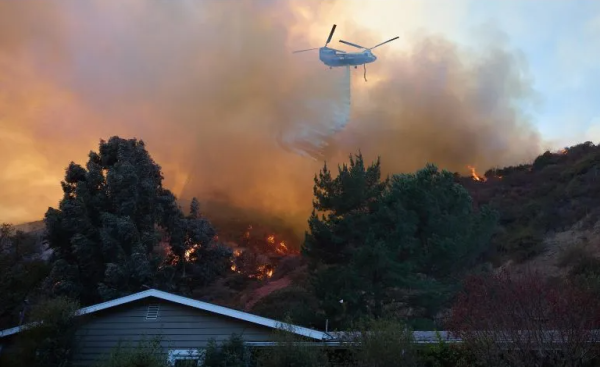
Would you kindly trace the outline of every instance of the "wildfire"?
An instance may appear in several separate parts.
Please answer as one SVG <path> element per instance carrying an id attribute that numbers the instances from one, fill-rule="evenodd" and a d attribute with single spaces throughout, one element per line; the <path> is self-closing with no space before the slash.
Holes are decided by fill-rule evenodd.
<path id="1" fill-rule="evenodd" d="M 255 276 L 258 280 L 262 280 L 266 278 L 271 278 L 273 274 L 273 270 L 272 268 L 267 266 L 268 265 L 260 265 L 257 269 L 257 273 Z M 254 276 L 250 276 L 253 277 L 255 277 Z"/>
<path id="2" fill-rule="evenodd" d="M 558 154 L 565 155 L 568 153 L 568 150 L 569 149 L 565 148 L 560 150 L 559 149 Z"/>
<path id="3" fill-rule="evenodd" d="M 484 182 L 487 180 L 485 177 L 481 176 L 478 175 L 475 168 L 472 166 L 468 165 L 467 168 L 471 171 L 471 175 L 474 180 Z"/>
<path id="4" fill-rule="evenodd" d="M 281 241 L 277 243 L 276 244 L 275 235 L 269 235 L 266 240 L 268 244 L 273 245 L 277 254 L 283 255 L 289 253 L 289 250 L 287 246 L 284 241 Z"/>
<path id="5" fill-rule="evenodd" d="M 187 249 L 184 254 L 185 261 L 187 262 L 190 260 L 190 256 L 193 252 L 197 251 L 196 250 L 199 246 L 198 244 L 194 244 L 191 248 Z"/>
<path id="6" fill-rule="evenodd" d="M 244 235 L 245 240 L 250 238 L 250 232 L 253 228 L 252 225 L 249 225 L 247 230 Z"/>

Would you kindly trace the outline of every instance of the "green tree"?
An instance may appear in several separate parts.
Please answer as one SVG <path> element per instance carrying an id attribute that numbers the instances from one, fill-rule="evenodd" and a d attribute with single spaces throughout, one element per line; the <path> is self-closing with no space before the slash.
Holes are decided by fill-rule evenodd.
<path id="1" fill-rule="evenodd" d="M 413 303 L 426 308 L 432 313 L 446 300 L 465 271 L 474 267 L 489 245 L 497 222 L 497 213 L 485 205 L 475 212 L 471 197 L 467 190 L 456 182 L 452 173 L 444 170 L 440 171 L 436 166 L 430 164 L 413 174 L 401 174 L 392 176 L 390 188 L 384 200 L 384 209 L 387 213 L 378 218 L 379 232 L 389 234 L 384 242 L 398 244 L 394 249 L 397 260 L 404 264 L 409 273 L 406 285 L 417 291 L 412 298 Z M 396 230 L 384 230 L 385 225 Z"/>
<path id="2" fill-rule="evenodd" d="M 363 229 L 369 225 L 369 214 L 374 213 L 387 185 L 387 180 L 381 180 L 381 174 L 380 161 L 366 167 L 361 153 L 354 157 L 350 156 L 350 165 L 344 164 L 338 167 L 338 175 L 334 179 L 326 163 L 319 174 L 314 179 L 315 184 L 313 190 L 315 198 L 313 202 L 313 211 L 308 223 L 309 231 L 306 235 L 302 253 L 310 259 L 319 263 L 330 265 L 347 263 L 352 257 L 353 251 L 365 241 L 367 234 Z"/>
<path id="3" fill-rule="evenodd" d="M 77 328 L 76 312 L 80 306 L 77 302 L 64 297 L 60 297 L 37 304 L 32 310 L 30 319 L 31 323 L 27 324 L 22 332 L 17 335 L 15 342 L 15 353 L 10 355 L 15 359 L 7 361 L 9 366 L 56 367 L 68 366 L 70 361 L 73 342 Z"/>
<path id="4" fill-rule="evenodd" d="M 302 253 L 311 261 L 313 286 L 325 312 L 338 327 L 365 315 L 380 316 L 393 311 L 385 308 L 405 301 L 430 316 L 448 299 L 462 273 L 476 264 L 479 257 L 488 245 L 496 223 L 496 214 L 485 206 L 475 212 L 469 193 L 455 181 L 453 173 L 438 170 L 434 165 L 428 165 L 414 174 L 395 175 L 390 179 L 381 179 L 380 160 L 366 168 L 361 154 L 339 169 L 339 175 L 334 179 L 326 165 L 315 180 L 315 194 L 314 209 L 309 221 L 309 229 Z"/>
<path id="5" fill-rule="evenodd" d="M 113 137 L 106 141 L 100 140 L 99 152 L 91 152 L 85 168 L 72 162 L 67 169 L 62 186 L 64 194 L 58 209 L 49 208 L 45 217 L 49 243 L 54 252 L 55 260 L 49 281 L 54 294 L 64 294 L 79 298 L 86 304 L 125 295 L 153 285 L 157 280 L 157 273 L 161 260 L 154 251 L 162 237 L 167 237 L 171 250 L 177 258 L 174 271 L 182 270 L 185 251 L 196 241 L 208 241 L 214 231 L 206 220 L 186 219 L 177 204 L 175 196 L 168 190 L 162 187 L 163 178 L 160 167 L 150 156 L 143 141 Z"/>
<path id="6" fill-rule="evenodd" d="M 188 262 L 190 265 L 190 271 L 194 280 L 197 284 L 205 285 L 210 283 L 217 278 L 228 273 L 230 269 L 233 252 L 229 247 L 213 241 L 213 237 L 217 234 L 213 226 L 206 218 L 201 215 L 199 203 L 197 199 L 193 198 L 190 207 L 190 213 L 185 220 L 185 240 L 184 242 L 185 248 L 190 249 Z"/>
<path id="7" fill-rule="evenodd" d="M 0 329 L 11 327 L 20 323 L 20 315 L 27 310 L 29 304 L 39 292 L 40 285 L 49 272 L 49 266 L 41 257 L 41 245 L 35 235 L 15 230 L 11 224 L 2 224 L 0 231 L 0 293 L 2 297 L 0 304 Z"/>

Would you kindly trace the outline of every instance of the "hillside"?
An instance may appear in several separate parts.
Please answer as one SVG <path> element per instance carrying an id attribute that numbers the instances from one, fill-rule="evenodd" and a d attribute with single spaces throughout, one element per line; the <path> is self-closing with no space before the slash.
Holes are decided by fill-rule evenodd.
<path id="1" fill-rule="evenodd" d="M 473 170 L 473 176 L 465 177 L 455 174 L 455 180 L 467 189 L 477 208 L 488 205 L 499 213 L 499 219 L 491 243 L 479 261 L 499 267 L 511 267 L 517 271 L 527 266 L 533 266 L 548 276 L 565 276 L 600 273 L 595 255 L 600 255 L 600 147 L 588 142 L 555 153 L 545 152 L 530 164 L 489 170 L 481 177 Z M 277 223 L 273 229 L 261 224 L 252 224 L 247 216 L 232 215 L 229 221 L 221 210 L 220 216 L 212 219 L 219 239 L 233 250 L 233 259 L 230 272 L 207 286 L 194 285 L 194 274 L 183 275 L 175 291 L 200 299 L 273 317 L 284 318 L 288 311 L 295 314 L 298 323 L 320 327 L 320 318 L 315 315 L 319 300 L 307 290 L 309 273 L 305 259 L 287 245 L 298 241 L 298 236 Z M 16 230 L 33 234 L 39 246 L 43 246 L 40 236 L 45 228 L 42 221 L 16 225 Z M 12 302 L 16 305 L 35 288 L 34 283 L 39 281 L 39 273 L 29 286 L 29 290 L 22 290 L 14 295 Z M 3 318 L 8 325 L 16 311 L 6 309 Z"/>
<path id="2" fill-rule="evenodd" d="M 490 255 L 497 266 L 509 260 L 519 263 L 528 262 L 548 264 L 567 248 L 574 246 L 585 247 L 590 251 L 595 252 L 600 239 L 597 226 L 600 217 L 600 148 L 589 141 L 554 153 L 546 152 L 535 159 L 531 164 L 488 170 L 483 177 L 476 179 L 467 179 L 463 178 L 459 181 L 468 189 L 477 205 L 489 204 L 500 212 L 500 228 L 493 240 Z"/>

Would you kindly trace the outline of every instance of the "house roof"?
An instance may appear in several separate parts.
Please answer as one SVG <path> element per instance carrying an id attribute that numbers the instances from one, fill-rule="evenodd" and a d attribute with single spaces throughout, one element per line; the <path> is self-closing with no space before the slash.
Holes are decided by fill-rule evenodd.
<path id="1" fill-rule="evenodd" d="M 151 289 L 80 309 L 75 312 L 77 316 L 89 314 L 151 297 L 209 312 L 255 324 L 275 329 L 279 329 L 283 328 L 298 335 L 318 340 L 327 340 L 332 338 L 329 334 L 319 331 L 299 326 L 289 324 L 252 314 L 181 296 L 154 289 Z M 26 325 L 0 331 L 0 338 L 19 333 Z"/>

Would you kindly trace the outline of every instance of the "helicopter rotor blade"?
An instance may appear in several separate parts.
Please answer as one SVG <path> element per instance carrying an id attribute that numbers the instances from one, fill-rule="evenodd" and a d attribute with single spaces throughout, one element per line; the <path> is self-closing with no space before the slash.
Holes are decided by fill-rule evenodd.
<path id="1" fill-rule="evenodd" d="M 331 30 L 328 38 L 325 44 L 326 47 L 330 42 L 337 26 L 338 25 L 334 24 Z"/>
<path id="2" fill-rule="evenodd" d="M 307 49 L 294 51 L 291 53 L 299 53 L 309 51 L 316 50 L 320 48 L 319 47 L 315 48 Z"/>
<path id="3" fill-rule="evenodd" d="M 367 48 L 350 42 L 342 40 L 339 40 L 340 43 L 342 43 L 358 48 L 363 49 L 367 49 Z"/>
<path id="4" fill-rule="evenodd" d="M 380 46 L 397 39 L 400 37 L 398 36 L 395 37 L 379 44 L 368 49 L 370 50 L 374 49 Z"/>

